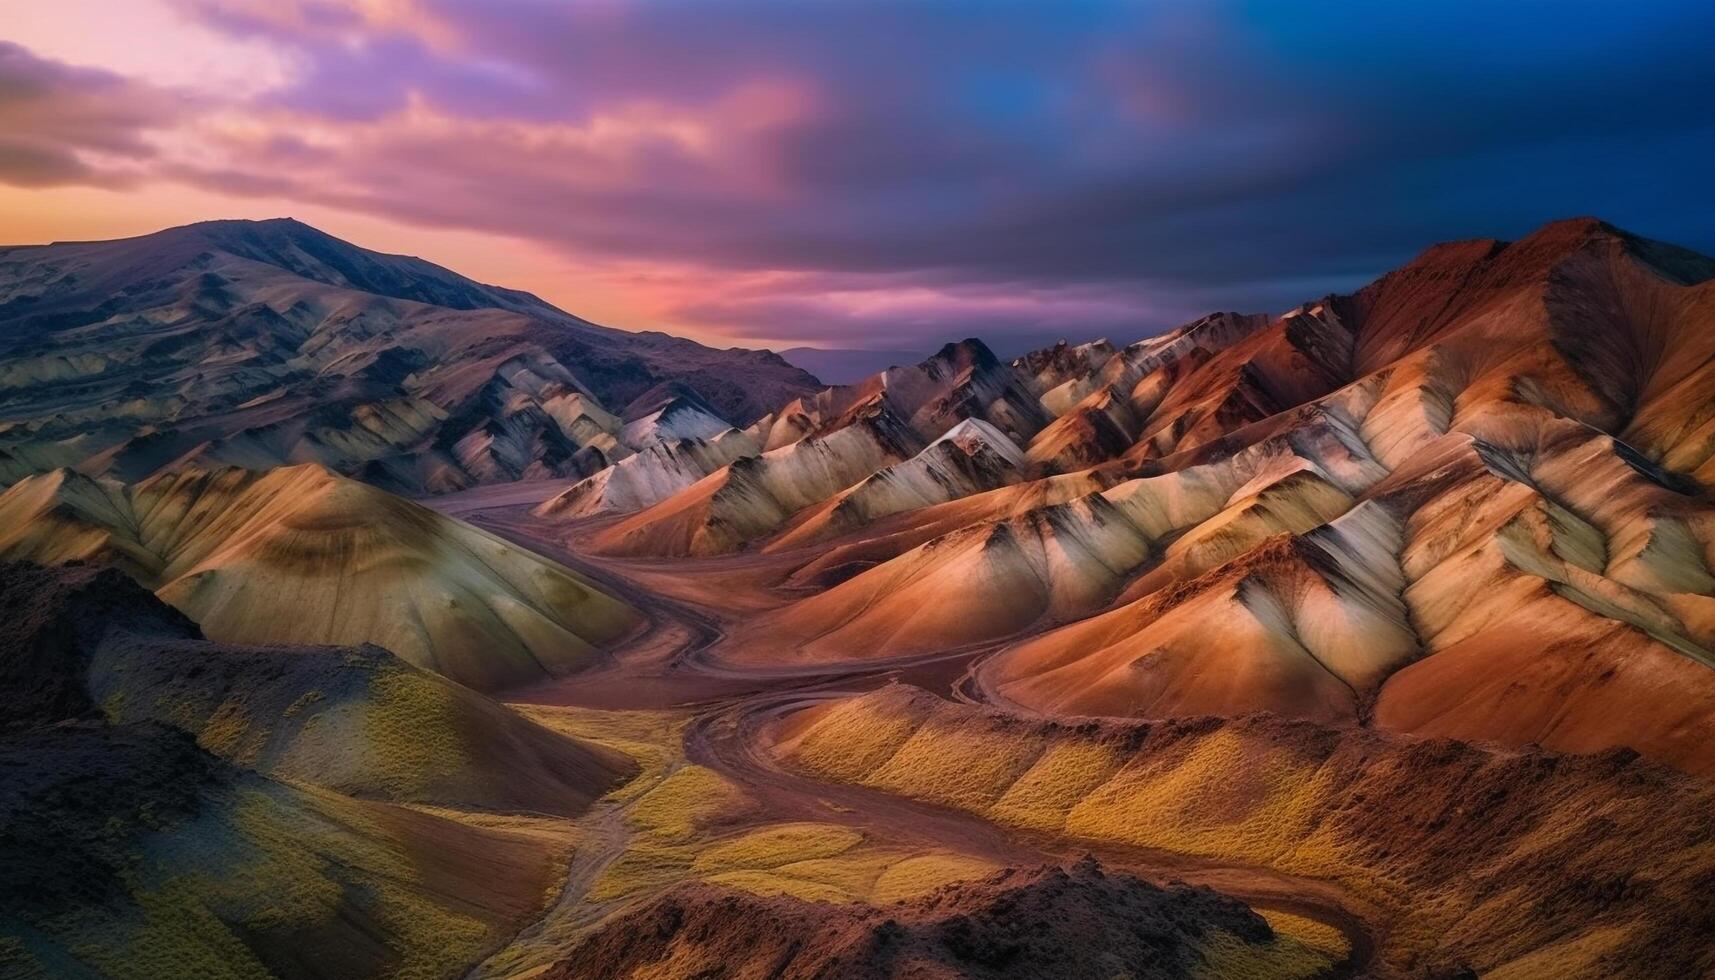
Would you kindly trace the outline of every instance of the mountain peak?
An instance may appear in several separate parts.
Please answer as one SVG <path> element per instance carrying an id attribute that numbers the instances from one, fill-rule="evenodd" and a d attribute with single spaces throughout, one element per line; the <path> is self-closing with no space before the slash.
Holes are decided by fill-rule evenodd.
<path id="1" fill-rule="evenodd" d="M 254 219 L 242 218 L 217 218 L 194 222 L 163 230 L 168 232 L 186 229 L 225 227 L 239 228 L 243 227 L 260 228 L 289 228 L 306 229 L 321 234 L 327 234 L 291 216 L 274 217 Z"/>
<path id="2" fill-rule="evenodd" d="M 367 251 L 292 217 L 276 217 L 261 219 L 211 219 L 168 228 L 149 235 L 141 236 L 141 240 L 192 240 L 223 249 L 266 241 L 303 240 L 359 251 Z"/>
<path id="3" fill-rule="evenodd" d="M 277 267 L 292 274 L 334 286 L 461 310 L 497 308 L 553 320 L 571 320 L 590 326 L 529 293 L 483 284 L 416 256 L 370 251 L 290 216 L 262 219 L 217 219 L 179 226 L 123 242 L 90 243 L 92 248 L 147 242 L 152 251 L 215 251 Z"/>
<path id="4" fill-rule="evenodd" d="M 1507 248 L 1508 255 L 1537 264 L 1556 264 L 1575 255 L 1599 248 L 1616 259 L 1622 255 L 1643 264 L 1668 280 L 1688 285 L 1715 278 L 1715 260 L 1688 249 L 1639 236 L 1600 219 L 1586 216 L 1549 222 Z"/>
<path id="5" fill-rule="evenodd" d="M 1715 261 L 1691 250 L 1645 238 L 1594 217 L 1582 216 L 1548 222 L 1521 238 L 1510 242 L 1492 238 L 1453 240 L 1429 246 L 1408 263 L 1378 281 L 1421 276 L 1439 277 L 1489 267 L 1489 274 L 1507 281 L 1539 276 L 1574 256 L 1593 252 L 1638 260 L 1667 278 L 1687 285 L 1715 277 Z"/>
<path id="6" fill-rule="evenodd" d="M 1641 239 L 1605 221 L 1590 216 L 1583 216 L 1548 222 L 1515 243 L 1511 247 L 1535 248 L 1570 253 L 1594 242 L 1610 242 L 1635 243 Z"/>
<path id="7" fill-rule="evenodd" d="M 940 361 L 964 366 L 969 365 L 985 365 L 997 364 L 998 360 L 988 346 L 978 338 L 970 337 L 959 341 L 947 343 L 924 363 Z"/>

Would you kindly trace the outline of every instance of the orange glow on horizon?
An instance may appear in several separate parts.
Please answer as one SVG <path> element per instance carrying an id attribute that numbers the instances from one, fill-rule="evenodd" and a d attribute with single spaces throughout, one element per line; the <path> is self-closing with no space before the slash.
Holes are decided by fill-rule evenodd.
<path id="1" fill-rule="evenodd" d="M 740 346 L 767 347 L 771 342 L 674 320 L 670 311 L 717 288 L 714 272 L 662 265 L 583 263 L 523 239 L 477 232 L 417 227 L 383 218 L 285 200 L 229 196 L 180 186 L 158 186 L 143 190 L 112 190 L 88 187 L 20 188 L 0 184 L 0 246 L 127 238 L 204 220 L 293 217 L 348 242 L 376 251 L 417 256 L 484 283 L 528 291 L 573 314 L 600 324 L 633 331 L 654 330 L 676 334 L 716 347 Z"/>

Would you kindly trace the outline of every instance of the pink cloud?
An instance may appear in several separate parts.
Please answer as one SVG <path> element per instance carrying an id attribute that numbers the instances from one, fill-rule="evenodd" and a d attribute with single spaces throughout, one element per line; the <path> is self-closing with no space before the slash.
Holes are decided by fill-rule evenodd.
<path id="1" fill-rule="evenodd" d="M 311 207 L 364 223 L 518 240 L 569 269 L 563 292 L 532 284 L 575 311 L 593 290 L 621 322 L 750 338 L 903 344 L 906 333 L 1090 334 L 1154 329 L 1211 307 L 1280 308 L 1398 261 L 1426 240 L 1479 233 L 1512 234 L 1558 214 L 1598 211 L 1646 232 L 1707 245 L 1698 207 L 1711 140 L 1692 97 L 1715 84 L 1691 40 L 1708 34 L 1708 5 L 1682 4 L 1646 18 L 1592 5 L 1577 45 L 1530 47 L 1540 23 L 1493 7 L 1494 31 L 1469 32 L 1462 16 L 1409 19 L 1343 5 L 1309 5 L 1286 18 L 1254 6 L 1105 3 L 969 5 L 758 0 L 557 3 L 463 0 L 137 0 L 152 11 L 169 3 L 181 22 L 160 39 L 176 55 L 219 38 L 218 83 L 160 71 L 164 53 L 125 63 L 158 85 L 66 65 L 12 47 L 0 62 L 0 181 L 41 186 L 66 182 Z M 33 34 L 67 52 L 94 52 L 74 25 Z M 257 84 L 231 84 L 233 65 L 258 52 Z"/>
<path id="2" fill-rule="evenodd" d="M 422 0 L 172 0 L 176 5 L 192 16 L 236 31 L 307 43 L 360 44 L 375 36 L 399 35 L 419 40 L 436 50 L 451 51 L 459 46 L 459 34 L 454 25 Z"/>
<path id="3" fill-rule="evenodd" d="M 182 114 L 183 104 L 165 92 L 99 70 L 76 68 L 43 59 L 14 44 L 0 41 L 0 181 L 22 186 L 46 186 L 77 183 L 116 185 L 132 182 L 141 175 L 141 168 L 158 155 L 148 134 L 175 124 Z"/>

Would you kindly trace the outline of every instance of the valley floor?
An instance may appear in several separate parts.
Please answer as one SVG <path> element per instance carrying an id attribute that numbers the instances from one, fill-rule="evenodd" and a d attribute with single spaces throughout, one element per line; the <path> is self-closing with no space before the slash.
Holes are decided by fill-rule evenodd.
<path id="1" fill-rule="evenodd" d="M 530 516 L 537 495 L 501 486 L 445 496 L 426 503 L 574 569 L 646 614 L 648 623 L 597 667 L 565 679 L 506 692 L 504 698 L 551 728 L 620 750 L 639 760 L 644 772 L 574 821 L 557 823 L 574 848 L 562 888 L 539 920 L 471 972 L 472 977 L 527 977 L 542 973 L 601 921 L 693 878 L 760 893 L 881 904 L 922 894 L 948 882 L 981 877 L 999 869 L 1096 856 L 1106 865 L 1158 882 L 1179 881 L 1211 887 L 1250 904 L 1324 976 L 1368 975 L 1387 923 L 1380 909 L 1341 884 L 1213 858 L 1002 826 L 975 814 L 847 782 L 822 779 L 782 767 L 775 750 L 785 715 L 901 681 L 963 703 L 983 697 L 972 670 L 997 644 L 906 660 L 827 668 L 730 668 L 706 656 L 746 619 L 791 599 L 782 583 L 802 556 L 752 553 L 714 560 L 592 559 L 577 546 L 578 537 L 599 531 L 599 520 L 568 531 Z"/>

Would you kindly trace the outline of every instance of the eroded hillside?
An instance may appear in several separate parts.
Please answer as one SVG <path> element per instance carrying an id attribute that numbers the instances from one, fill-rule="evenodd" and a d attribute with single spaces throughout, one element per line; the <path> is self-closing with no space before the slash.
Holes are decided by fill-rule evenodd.
<path id="1" fill-rule="evenodd" d="M 754 432 L 761 451 L 578 538 L 597 552 L 633 558 L 761 551 L 789 570 L 792 598 L 743 625 L 715 655 L 754 666 L 878 662 L 960 648 L 1005 647 L 975 674 L 994 701 L 1041 713 L 1151 718 L 1264 711 L 1313 720 L 1587 752 L 1625 746 L 1689 770 L 1706 771 L 1715 682 L 1715 505 L 1707 488 L 1715 397 L 1715 261 L 1583 219 L 1553 224 L 1518 242 L 1472 241 L 1439 246 L 1350 296 L 1330 296 L 1275 318 L 1218 314 L 1138 344 L 1057 346 L 1002 366 L 969 341 L 921 364 L 795 402 Z"/>
<path id="2" fill-rule="evenodd" d="M 185 465 L 263 467 L 312 462 L 404 492 L 441 492 L 479 484 L 588 474 L 649 445 L 748 423 L 791 398 L 815 389 L 815 378 L 765 351 L 717 350 L 664 334 L 634 334 L 593 325 L 522 292 L 483 285 L 417 258 L 372 253 L 290 220 L 205 222 L 127 240 L 0 248 L 0 482 L 65 466 L 126 481 L 138 481 Z"/>
<path id="3" fill-rule="evenodd" d="M 295 950 L 351 949 L 328 960 L 339 975 L 602 976 L 1289 976 L 1638 978 L 1710 974 L 1715 666 L 1715 261 L 1579 219 L 1512 242 L 1450 242 L 1350 295 L 1325 296 L 1280 316 L 1219 313 L 1132 343 L 1059 344 L 1004 363 L 974 339 L 846 386 L 754 391 L 753 412 L 691 378 L 642 377 L 616 402 L 582 361 L 489 364 L 461 323 L 443 359 L 387 383 L 466 405 L 428 436 L 300 465 L 304 431 L 177 444 L 194 407 L 123 447 L 86 397 L 109 397 L 114 366 L 79 360 L 12 383 L 57 406 L 20 430 L 0 502 L 0 555 L 56 566 L 0 575 L 22 642 L 0 645 L 0 678 L 22 688 L 0 748 L 22 779 L 0 805 L 28 816 L 11 852 L 45 903 L 6 906 L 0 965 L 24 952 L 40 972 L 117 971 L 127 949 L 171 949 L 279 975 L 316 975 Z M 435 276 L 406 261 L 307 250 L 293 231 L 279 250 L 225 257 L 345 289 L 482 316 L 543 316 L 528 298 Z M 211 393 L 265 368 L 238 345 L 206 369 Z M 82 898 L 35 857 L 58 846 L 90 884 Z M 79 344 L 81 326 L 41 308 L 40 335 Z M 101 323 L 147 333 L 122 294 Z M 409 503 L 373 485 L 459 491 Z M 99 897 L 100 918 L 65 911 Z"/>
<path id="4" fill-rule="evenodd" d="M 190 617 L 213 639 L 231 643 L 377 644 L 412 663 L 476 688 L 493 689 L 563 674 L 594 662 L 599 650 L 637 626 L 637 613 L 569 570 L 469 526 L 311 463 L 267 471 L 186 469 L 127 486 L 65 470 L 27 478 L 0 493 L 0 557 L 51 564 L 80 560 L 118 567 Z"/>

